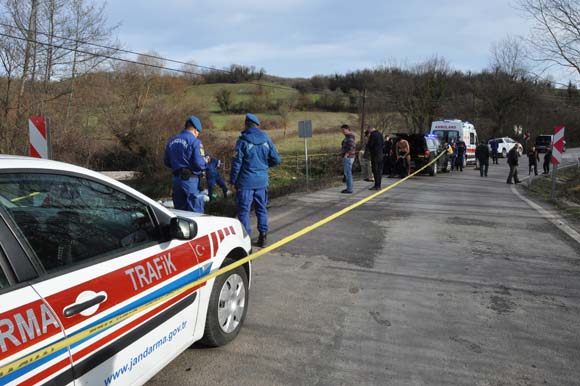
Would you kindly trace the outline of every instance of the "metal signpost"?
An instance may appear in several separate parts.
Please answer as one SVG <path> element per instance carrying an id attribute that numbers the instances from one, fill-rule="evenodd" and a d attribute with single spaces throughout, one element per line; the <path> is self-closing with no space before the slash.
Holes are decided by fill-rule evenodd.
<path id="1" fill-rule="evenodd" d="M 305 158 L 305 163 L 306 185 L 308 191 L 309 185 L 309 171 L 308 148 L 308 138 L 312 137 L 312 120 L 305 120 L 303 121 L 299 121 L 298 124 L 299 138 L 304 138 Z"/>
<path id="2" fill-rule="evenodd" d="M 561 163 L 564 143 L 564 137 L 565 127 L 560 125 L 559 127 L 555 127 L 553 139 L 552 152 L 551 162 L 553 166 L 552 172 L 551 199 L 554 200 L 555 198 L 557 171 L 558 165 Z"/>

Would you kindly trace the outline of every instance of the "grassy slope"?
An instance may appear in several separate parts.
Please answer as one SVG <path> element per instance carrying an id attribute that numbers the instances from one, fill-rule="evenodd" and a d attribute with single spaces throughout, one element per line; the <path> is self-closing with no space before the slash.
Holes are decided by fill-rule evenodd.
<path id="1" fill-rule="evenodd" d="M 289 114 L 288 125 L 284 136 L 284 127 L 281 117 L 277 114 L 257 114 L 260 119 L 276 122 L 275 129 L 268 130 L 268 134 L 273 138 L 280 152 L 295 152 L 302 153 L 304 149 L 304 140 L 298 137 L 298 120 L 312 120 L 313 130 L 313 138 L 309 138 L 309 152 L 315 152 L 338 147 L 342 139 L 342 135 L 339 130 L 341 124 L 346 123 L 356 126 L 358 121 L 358 115 L 342 112 L 334 113 L 330 112 L 298 111 Z M 188 92 L 189 96 L 199 98 L 211 111 L 210 119 L 216 131 L 220 132 L 221 136 L 233 141 L 238 137 L 240 131 L 223 131 L 225 127 L 238 127 L 242 131 L 244 114 L 222 114 L 215 99 L 215 95 L 220 89 L 225 88 L 231 91 L 235 103 L 251 97 L 258 88 L 257 84 L 214 84 L 194 86 Z M 265 88 L 271 99 L 286 99 L 298 94 L 297 90 L 276 88 Z"/>

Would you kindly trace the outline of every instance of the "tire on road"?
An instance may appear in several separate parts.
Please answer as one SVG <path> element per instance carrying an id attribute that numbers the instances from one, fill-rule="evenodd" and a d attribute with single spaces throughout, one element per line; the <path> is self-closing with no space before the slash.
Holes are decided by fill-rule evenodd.
<path id="1" fill-rule="evenodd" d="M 435 162 L 429 169 L 429 175 L 432 176 L 436 176 L 438 171 L 437 162 Z"/>
<path id="2" fill-rule="evenodd" d="M 245 269 L 240 266 L 235 269 L 217 277 L 214 282 L 209 302 L 204 335 L 200 342 L 205 345 L 213 347 L 223 346 L 233 340 L 238 334 L 241 329 L 246 316 L 249 298 L 248 283 L 248 278 Z M 223 267 L 232 263 L 236 260 L 230 259 L 226 259 L 223 265 Z"/>

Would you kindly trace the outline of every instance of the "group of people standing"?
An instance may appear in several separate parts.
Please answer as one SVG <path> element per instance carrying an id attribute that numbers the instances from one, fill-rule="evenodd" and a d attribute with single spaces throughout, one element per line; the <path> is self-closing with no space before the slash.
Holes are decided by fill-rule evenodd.
<path id="1" fill-rule="evenodd" d="M 538 175 L 538 163 L 540 159 L 539 153 L 535 146 L 533 146 L 528 150 L 527 155 L 529 162 L 529 175 L 531 175 L 533 170 L 534 175 Z M 543 160 L 543 174 L 548 174 L 550 171 L 550 167 L 552 155 L 552 148 L 548 147 L 544 155 Z"/>
<path id="2" fill-rule="evenodd" d="M 479 167 L 481 177 L 487 177 L 490 155 L 494 164 L 498 164 L 498 147 L 496 141 L 491 141 L 489 146 L 482 141 L 477 145 L 475 154 Z M 517 170 L 519 163 L 519 157 L 523 152 L 523 148 L 521 144 L 517 143 L 507 152 L 507 162 L 510 168 L 506 184 L 520 183 Z M 539 153 L 535 146 L 531 146 L 527 152 L 528 162 L 528 174 L 538 175 L 538 163 L 540 159 Z M 544 155 L 543 168 L 543 174 L 549 174 L 552 152 L 551 147 L 549 147 Z"/>
<path id="3" fill-rule="evenodd" d="M 371 128 L 365 131 L 366 142 L 364 148 L 360 150 L 358 154 L 365 181 L 374 182 L 374 185 L 368 190 L 381 190 L 382 180 L 384 173 L 390 177 L 400 176 L 405 178 L 410 172 L 410 146 L 408 141 L 401 138 L 396 141 L 388 135 L 383 138 L 383 134 L 374 128 Z M 340 192 L 344 194 L 353 194 L 353 187 L 352 168 L 357 155 L 355 137 L 349 126 L 345 124 L 341 128 L 344 138 L 341 145 L 341 153 L 343 161 L 343 171 L 346 188 Z"/>
<path id="4" fill-rule="evenodd" d="M 272 141 L 260 128 L 260 120 L 254 114 L 246 114 L 245 119 L 245 128 L 236 142 L 229 181 L 232 191 L 236 193 L 236 202 L 239 219 L 248 234 L 251 235 L 250 218 L 250 211 L 253 204 L 257 216 L 259 236 L 256 242 L 257 246 L 263 247 L 266 243 L 268 227 L 267 203 L 268 199 L 268 168 L 280 164 L 280 157 Z M 201 121 L 197 116 L 190 116 L 185 122 L 183 131 L 168 140 L 164 155 L 164 164 L 172 170 L 172 196 L 175 209 L 204 213 L 204 196 L 199 186 L 205 172 L 212 197 L 213 184 L 218 183 L 226 196 L 227 187 L 219 174 L 220 161 L 209 156 L 205 153 L 202 141 L 198 138 L 203 129 Z"/>
<path id="5" fill-rule="evenodd" d="M 387 135 L 383 138 L 383 134 L 373 128 L 365 131 L 366 145 L 359 153 L 359 160 L 365 181 L 374 182 L 374 184 L 369 190 L 381 190 L 382 175 L 406 177 L 410 172 L 410 145 L 406 139 L 393 137 Z M 353 192 L 352 168 L 357 154 L 355 137 L 347 124 L 341 127 L 344 137 L 342 144 L 342 153 L 344 173 L 344 179 L 346 183 L 346 188 L 340 192 L 348 194 Z M 488 177 L 490 157 L 493 164 L 498 164 L 498 145 L 496 141 L 490 141 L 489 145 L 482 140 L 475 150 L 475 156 L 479 169 L 481 177 Z M 449 143 L 445 142 L 444 147 L 447 151 L 451 159 L 451 170 L 463 171 L 467 153 L 467 146 L 463 139 L 459 138 Z M 507 184 L 520 183 L 517 170 L 520 155 L 523 151 L 521 144 L 516 143 L 507 154 L 507 162 L 510 168 L 507 180 Z M 537 175 L 537 165 L 540 159 L 537 149 L 533 145 L 527 153 L 529 161 L 529 174 L 533 173 Z M 552 151 L 548 148 L 544 157 L 544 174 L 549 173 Z"/>

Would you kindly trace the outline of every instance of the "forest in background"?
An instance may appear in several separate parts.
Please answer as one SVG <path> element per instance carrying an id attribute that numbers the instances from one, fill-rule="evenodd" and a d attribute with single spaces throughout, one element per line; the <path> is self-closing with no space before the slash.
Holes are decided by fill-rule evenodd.
<path id="1" fill-rule="evenodd" d="M 427 132 L 433 119 L 455 118 L 472 122 L 483 139 L 506 136 L 521 140 L 513 129 L 517 127 L 533 136 L 552 132 L 555 125 L 566 125 L 568 145 L 580 144 L 580 94 L 573 82 L 563 85 L 535 74 L 530 64 L 529 43 L 524 38 L 507 37 L 490 48 L 488 69 L 475 73 L 457 71 L 444 57 L 432 56 L 415 65 L 392 64 L 340 74 L 317 75 L 306 79 L 287 79 L 268 74 L 264 69 L 238 65 L 218 70 L 197 65 L 195 61 L 179 62 L 164 58 L 155 52 L 137 53 L 125 50 L 115 37 L 116 29 L 104 16 L 104 3 L 90 0 L 0 0 L 0 153 L 28 155 L 27 117 L 41 115 L 50 117 L 54 158 L 99 170 L 138 170 L 149 176 L 166 177 L 161 161 L 166 139 L 181 128 L 186 117 L 192 114 L 200 116 L 205 128 L 202 139 L 217 157 L 229 159 L 237 133 L 242 127 L 242 113 L 251 112 L 264 116 L 264 128 L 270 131 L 283 149 L 285 141 L 295 141 L 296 120 L 316 116 L 315 132 L 328 133 L 324 145 L 329 148 L 339 146 L 329 134 L 344 120 L 358 129 L 371 125 L 384 132 Z M 579 32 L 563 30 L 554 23 L 566 16 L 578 27 L 580 8 L 574 1 L 521 0 L 534 12 L 533 6 L 542 6 L 544 27 L 551 27 L 556 37 L 572 37 L 572 47 L 580 41 Z M 572 51 L 560 53 L 559 65 L 573 68 L 580 61 Z M 548 42 L 536 39 L 537 44 L 544 44 L 544 54 L 549 49 Z M 555 13 L 550 20 L 548 11 Z"/>

